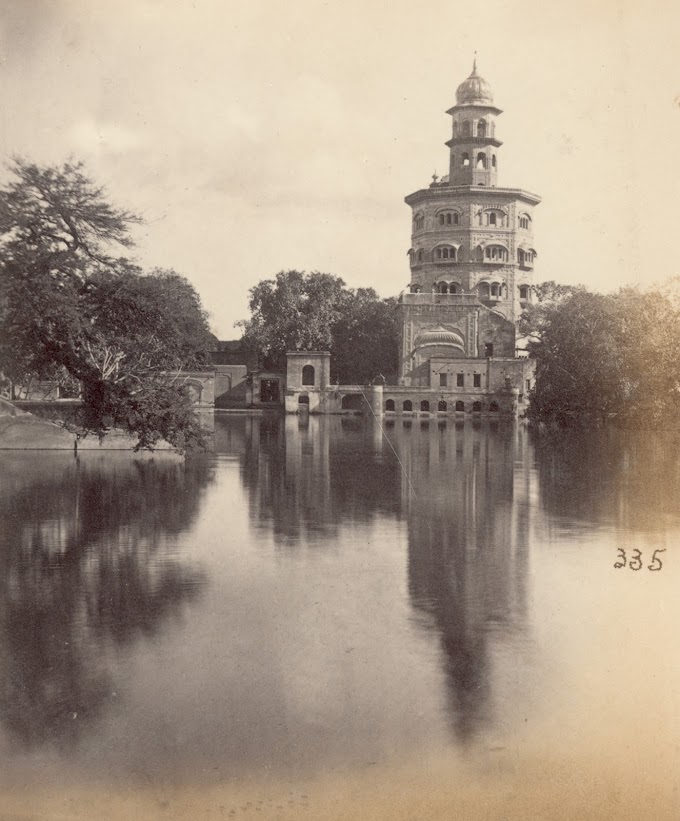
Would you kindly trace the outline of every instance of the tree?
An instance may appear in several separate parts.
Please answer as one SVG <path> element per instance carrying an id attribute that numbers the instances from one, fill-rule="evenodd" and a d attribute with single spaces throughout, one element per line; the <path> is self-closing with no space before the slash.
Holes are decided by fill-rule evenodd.
<path id="1" fill-rule="evenodd" d="M 141 447 L 151 447 L 161 437 L 179 446 L 201 441 L 200 429 L 190 407 L 190 398 L 179 382 L 163 383 L 160 373 L 207 364 L 211 336 L 198 295 L 188 281 L 173 271 L 156 270 L 147 276 L 126 257 L 113 255 L 112 247 L 131 248 L 130 228 L 141 220 L 134 214 L 110 206 L 103 191 L 85 175 L 81 164 L 67 164 L 60 168 L 45 168 L 17 159 L 11 167 L 15 177 L 0 193 L 0 273 L 3 283 L 3 299 L 0 305 L 0 370 L 16 382 L 34 376 L 44 379 L 71 379 L 80 383 L 85 404 L 84 429 L 102 434 L 112 425 L 137 435 Z"/>
<path id="2" fill-rule="evenodd" d="M 618 344 L 619 320 L 614 299 L 610 296 L 595 294 L 580 289 L 557 302 L 544 306 L 542 311 L 540 333 L 529 345 L 530 355 L 536 359 L 536 378 L 535 387 L 530 396 L 529 417 L 535 420 L 549 418 L 561 420 L 584 415 L 601 419 L 612 413 L 620 411 L 625 398 L 621 354 Z"/>
<path id="3" fill-rule="evenodd" d="M 520 335 L 534 340 L 539 339 L 547 318 L 547 313 L 551 307 L 559 304 L 576 293 L 585 292 L 585 287 L 578 285 L 574 286 L 558 284 L 554 281 L 546 281 L 536 285 L 533 290 L 534 300 L 523 310 L 518 323 L 518 330 Z"/>
<path id="4" fill-rule="evenodd" d="M 400 323 L 396 298 L 380 299 L 375 291 L 369 288 L 348 292 L 342 306 L 341 315 L 332 328 L 331 365 L 331 376 L 337 384 L 367 384 L 380 374 L 390 383 L 396 383 L 397 372 Z"/>
<path id="5" fill-rule="evenodd" d="M 332 353 L 331 374 L 333 379 L 345 383 L 366 383 L 382 372 L 386 377 L 395 375 L 398 352 L 398 324 L 395 300 L 381 300 L 373 289 L 348 289 L 341 278 L 320 272 L 307 273 L 291 270 L 278 273 L 275 279 L 263 281 L 251 289 L 249 304 L 252 317 L 239 323 L 244 329 L 244 343 L 255 349 L 266 367 L 284 370 L 287 351 L 328 350 Z"/>
<path id="6" fill-rule="evenodd" d="M 540 311 L 533 314 L 534 335 L 529 345 L 530 354 L 536 359 L 536 385 L 530 397 L 529 417 L 534 419 L 599 418 L 615 416 L 619 423 L 647 427 L 676 426 L 680 413 L 680 340 L 676 331 L 680 323 L 680 300 L 676 299 L 676 289 L 672 282 L 664 286 L 645 290 L 628 286 L 608 295 L 590 293 L 581 287 L 539 304 Z"/>

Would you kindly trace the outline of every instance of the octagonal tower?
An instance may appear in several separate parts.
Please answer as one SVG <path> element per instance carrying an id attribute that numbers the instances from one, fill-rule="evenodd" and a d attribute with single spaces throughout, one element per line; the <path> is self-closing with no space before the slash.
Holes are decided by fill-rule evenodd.
<path id="1" fill-rule="evenodd" d="M 452 116 L 452 137 L 446 144 L 449 148 L 449 175 L 439 179 L 435 176 L 429 186 L 406 197 L 405 201 L 413 209 L 411 247 L 409 251 L 411 274 L 410 293 L 436 293 L 456 296 L 460 294 L 474 295 L 486 306 L 514 322 L 531 296 L 536 253 L 532 228 L 532 210 L 540 201 L 540 197 L 520 189 L 498 187 L 499 150 L 502 144 L 496 136 L 496 119 L 502 112 L 495 105 L 489 84 L 478 74 L 475 61 L 472 73 L 456 90 L 456 104 L 446 112 Z"/>
<path id="2" fill-rule="evenodd" d="M 515 324 L 522 310 L 532 299 L 535 252 L 532 212 L 541 198 L 522 189 L 498 187 L 499 151 L 502 144 L 496 135 L 496 119 L 502 112 L 495 105 L 490 86 L 477 72 L 476 60 L 471 75 L 457 87 L 456 104 L 446 112 L 452 117 L 452 136 L 449 142 L 449 174 L 404 198 L 412 210 L 412 234 L 409 255 L 411 274 L 409 292 L 401 296 L 402 326 L 400 381 L 402 385 L 431 385 L 433 361 L 441 368 L 446 361 L 496 358 L 506 361 L 515 358 Z"/>

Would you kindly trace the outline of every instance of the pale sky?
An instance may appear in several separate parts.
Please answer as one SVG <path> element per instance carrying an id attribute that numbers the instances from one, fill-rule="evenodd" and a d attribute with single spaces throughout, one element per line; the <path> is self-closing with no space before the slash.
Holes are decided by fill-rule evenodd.
<path id="1" fill-rule="evenodd" d="M 409 279 L 410 213 L 403 196 L 429 184 L 433 172 L 446 173 L 450 118 L 444 113 L 455 101 L 455 88 L 470 73 L 473 53 L 504 114 L 498 119 L 499 185 L 524 188 L 544 198 L 535 213 L 536 278 L 609 289 L 623 283 L 647 283 L 680 273 L 676 220 L 680 225 L 680 59 L 677 46 L 680 12 L 678 0 L 481 0 L 477 2 L 376 0 L 6 0 L 0 3 L 0 155 L 20 154 L 41 164 L 81 158 L 115 203 L 141 213 L 148 222 L 137 234 L 137 259 L 145 266 L 172 267 L 192 280 L 210 313 L 213 329 L 222 338 L 235 338 L 234 320 L 247 317 L 248 288 L 283 269 L 319 270 L 339 275 L 351 286 L 372 286 L 384 297 L 402 291 Z"/>

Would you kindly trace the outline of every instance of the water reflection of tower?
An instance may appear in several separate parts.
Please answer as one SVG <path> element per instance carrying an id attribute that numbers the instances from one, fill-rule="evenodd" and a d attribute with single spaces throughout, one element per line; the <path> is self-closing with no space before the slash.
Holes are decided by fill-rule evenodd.
<path id="1" fill-rule="evenodd" d="M 468 424 L 444 428 L 434 425 L 394 428 L 394 443 L 404 467 L 403 498 L 408 514 L 409 551 L 408 556 L 409 594 L 414 605 L 425 617 L 423 624 L 439 633 L 443 652 L 453 727 L 458 740 L 470 740 L 481 726 L 491 721 L 493 715 L 492 670 L 493 646 L 516 639 L 524 627 L 528 562 L 528 473 L 514 463 L 525 446 L 522 432 L 509 427 L 475 429 Z"/>

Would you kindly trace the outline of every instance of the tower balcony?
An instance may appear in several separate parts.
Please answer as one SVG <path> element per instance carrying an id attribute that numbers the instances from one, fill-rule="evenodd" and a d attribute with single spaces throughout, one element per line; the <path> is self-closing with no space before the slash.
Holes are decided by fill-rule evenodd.
<path id="1" fill-rule="evenodd" d="M 464 294 L 445 294 L 437 292 L 429 291 L 428 292 L 410 293 L 402 294 L 399 300 L 402 304 L 413 305 L 457 304 L 462 305 L 477 305 L 480 301 L 479 297 L 475 294 L 466 293 Z"/>

